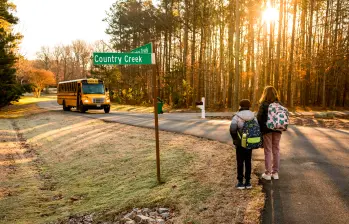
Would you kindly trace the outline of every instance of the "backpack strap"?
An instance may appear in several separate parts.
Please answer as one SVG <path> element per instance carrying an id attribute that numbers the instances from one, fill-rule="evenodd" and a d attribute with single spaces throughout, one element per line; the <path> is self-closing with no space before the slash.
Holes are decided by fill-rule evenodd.
<path id="1" fill-rule="evenodd" d="M 239 129 L 238 127 L 237 134 L 238 132 L 238 136 L 241 140 L 242 138 L 242 137 L 240 133 Z M 244 122 L 246 122 L 246 120 L 245 120 L 238 115 L 236 113 L 235 117 L 236 116 L 242 120 Z"/>
<path id="2" fill-rule="evenodd" d="M 241 120 L 245 122 L 247 120 L 245 120 L 238 115 L 236 113 L 235 117 L 236 116 L 241 119 Z"/>

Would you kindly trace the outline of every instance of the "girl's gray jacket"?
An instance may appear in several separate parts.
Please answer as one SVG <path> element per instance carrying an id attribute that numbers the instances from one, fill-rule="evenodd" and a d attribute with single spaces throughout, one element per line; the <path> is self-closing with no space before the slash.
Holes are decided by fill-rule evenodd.
<path id="1" fill-rule="evenodd" d="M 237 140 L 238 136 L 237 131 L 240 131 L 243 127 L 245 121 L 249 121 L 255 119 L 256 122 L 258 122 L 253 112 L 249 110 L 240 110 L 232 119 L 232 121 L 230 127 L 230 133 L 233 139 L 233 140 Z"/>

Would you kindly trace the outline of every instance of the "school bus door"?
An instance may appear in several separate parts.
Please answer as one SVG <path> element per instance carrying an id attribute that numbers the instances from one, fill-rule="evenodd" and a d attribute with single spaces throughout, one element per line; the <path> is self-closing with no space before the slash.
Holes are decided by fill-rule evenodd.
<path id="1" fill-rule="evenodd" d="M 81 86 L 82 84 L 81 83 L 77 83 L 78 85 L 77 92 L 76 96 L 77 95 L 76 103 L 77 107 L 75 108 L 80 109 L 81 97 L 82 99 L 81 94 L 82 94 L 81 91 Z"/>

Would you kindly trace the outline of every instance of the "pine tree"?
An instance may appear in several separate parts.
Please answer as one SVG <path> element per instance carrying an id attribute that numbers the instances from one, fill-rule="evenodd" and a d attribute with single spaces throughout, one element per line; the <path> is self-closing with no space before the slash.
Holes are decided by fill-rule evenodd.
<path id="1" fill-rule="evenodd" d="M 18 19 L 13 16 L 11 12 L 15 7 L 12 3 L 10 3 L 6 0 L 0 0 L 0 107 L 7 105 L 12 101 L 18 100 L 21 94 L 21 90 L 20 86 L 16 83 L 15 74 L 16 71 L 14 67 L 16 61 L 16 57 L 14 52 L 16 48 L 16 44 L 20 37 L 17 33 L 15 36 L 12 32 L 12 26 L 18 23 Z"/>

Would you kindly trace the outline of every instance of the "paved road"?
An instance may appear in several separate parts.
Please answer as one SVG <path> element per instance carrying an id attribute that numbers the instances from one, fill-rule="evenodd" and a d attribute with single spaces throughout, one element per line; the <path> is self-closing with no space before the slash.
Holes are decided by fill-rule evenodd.
<path id="1" fill-rule="evenodd" d="M 349 131 L 307 127 L 291 126 L 289 130 L 283 134 L 281 146 L 281 163 L 280 180 L 267 182 L 261 181 L 267 196 L 265 210 L 263 214 L 263 223 L 288 224 L 333 224 L 349 223 Z M 159 116 L 159 128 L 162 130 L 183 133 L 231 144 L 231 140 L 228 131 L 230 121 L 216 120 L 205 120 L 199 119 L 200 114 L 181 114 L 164 114 Z M 103 120 L 107 122 L 116 122 L 150 128 L 154 127 L 153 115 L 122 112 L 112 112 L 108 115 L 98 111 L 84 114 L 76 112 L 65 112 L 74 113 L 78 116 L 85 116 Z M 38 106 L 51 110 L 63 111 L 55 102 L 41 102 Z M 264 160 L 262 150 L 256 150 L 254 154 L 254 160 Z M 263 166 L 260 166 L 258 174 L 263 173 Z"/>

